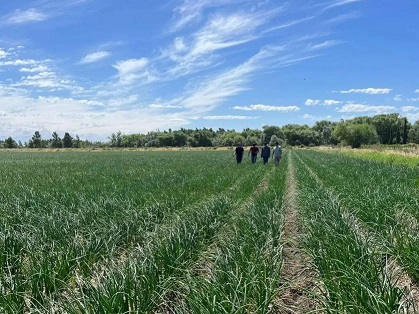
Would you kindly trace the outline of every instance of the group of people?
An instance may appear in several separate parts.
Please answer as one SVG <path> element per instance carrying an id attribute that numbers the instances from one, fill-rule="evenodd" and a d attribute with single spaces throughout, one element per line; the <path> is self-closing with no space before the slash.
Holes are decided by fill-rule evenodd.
<path id="1" fill-rule="evenodd" d="M 278 166 L 282 156 L 282 149 L 278 142 L 276 142 L 274 147 L 272 150 L 272 157 L 275 162 L 275 166 Z M 261 150 L 261 157 L 263 160 L 263 164 L 267 164 L 271 155 L 271 149 L 268 145 L 268 143 L 265 143 Z M 248 155 L 251 156 L 251 161 L 253 164 L 256 163 L 259 152 L 259 147 L 255 144 L 253 144 L 248 151 Z M 239 143 L 239 144 L 235 149 L 235 154 L 237 163 L 240 164 L 242 161 L 244 154 L 244 150 L 243 146 Z"/>

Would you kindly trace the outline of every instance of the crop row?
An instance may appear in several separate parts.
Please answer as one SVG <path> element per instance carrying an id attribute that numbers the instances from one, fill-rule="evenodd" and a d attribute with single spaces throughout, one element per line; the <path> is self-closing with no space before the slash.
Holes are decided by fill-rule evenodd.
<path id="1" fill-rule="evenodd" d="M 16 313 L 29 311 L 79 313 L 118 312 L 131 311 L 141 313 L 156 308 L 178 278 L 182 277 L 191 266 L 209 246 L 220 229 L 229 218 L 229 213 L 251 194 L 268 170 L 247 165 L 235 165 L 226 152 L 176 152 L 164 153 L 154 152 L 78 153 L 56 153 L 6 154 L 1 156 L 0 171 L 5 174 L 1 183 L 0 204 L 0 267 L 2 271 L 0 278 L 0 308 L 7 313 Z"/>
<path id="2" fill-rule="evenodd" d="M 307 233 L 307 247 L 321 276 L 324 286 L 322 299 L 328 312 L 337 313 L 394 313 L 411 305 L 405 303 L 404 291 L 396 286 L 397 278 L 393 278 L 387 267 L 387 256 L 392 256 L 401 263 L 407 272 L 416 280 L 415 274 L 417 269 L 418 260 L 414 263 L 417 247 L 406 251 L 406 242 L 413 246 L 418 232 L 402 218 L 408 214 L 409 220 L 417 221 L 417 190 L 410 188 L 417 174 L 411 169 L 362 160 L 346 156 L 312 151 L 297 151 L 292 154 L 296 164 L 301 207 L 303 211 Z M 358 219 L 363 226 L 357 225 Z"/>

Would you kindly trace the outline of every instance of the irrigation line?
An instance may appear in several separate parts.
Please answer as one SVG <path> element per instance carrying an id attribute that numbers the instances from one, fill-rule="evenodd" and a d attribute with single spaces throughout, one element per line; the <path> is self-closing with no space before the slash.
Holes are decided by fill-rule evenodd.
<path id="1" fill-rule="evenodd" d="M 412 279 L 403 269 L 394 257 L 386 254 L 384 256 L 386 260 L 385 273 L 389 274 L 390 281 L 404 293 L 404 297 L 401 301 L 399 312 L 408 314 L 413 313 L 419 313 L 419 287 L 414 283 Z M 368 230 L 360 220 L 348 209 L 342 206 L 343 211 L 342 216 L 346 223 L 359 234 L 361 240 L 366 244 L 374 246 L 384 252 L 388 251 L 385 247 L 384 243 L 378 239 L 376 235 Z M 318 176 L 301 158 L 300 156 L 297 156 L 299 160 L 307 170 L 312 178 L 315 180 L 318 185 L 323 187 L 330 192 L 330 196 L 334 197 L 336 201 L 340 201 L 338 194 L 333 188 L 326 186 L 322 180 Z"/>
<path id="2" fill-rule="evenodd" d="M 303 250 L 300 238 L 303 231 L 299 211 L 297 197 L 298 190 L 297 189 L 292 159 L 293 153 L 290 153 L 288 161 L 288 174 L 283 207 L 284 220 L 282 236 L 283 254 L 283 265 L 281 274 L 281 278 L 285 283 L 286 287 L 282 289 L 273 306 L 273 313 L 299 314 L 311 312 L 316 310 L 316 302 L 313 296 L 315 291 L 318 287 L 320 281 L 309 256 Z"/>

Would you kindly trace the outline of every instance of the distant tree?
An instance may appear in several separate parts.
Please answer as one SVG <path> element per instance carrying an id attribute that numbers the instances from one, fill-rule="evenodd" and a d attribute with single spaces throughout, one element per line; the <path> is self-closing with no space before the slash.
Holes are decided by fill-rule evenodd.
<path id="1" fill-rule="evenodd" d="M 245 141 L 245 138 L 241 135 L 237 135 L 234 137 L 233 144 L 235 146 L 236 146 L 240 144 L 242 144 L 243 145 Z"/>
<path id="2" fill-rule="evenodd" d="M 4 148 L 9 148 L 7 149 L 15 148 L 17 147 L 17 143 L 13 139 L 12 137 L 8 137 L 4 142 Z"/>
<path id="3" fill-rule="evenodd" d="M 383 114 L 377 115 L 371 118 L 371 123 L 375 128 L 380 140 L 380 144 L 397 144 L 402 142 L 402 131 L 404 120 L 397 112 L 392 114 Z"/>
<path id="4" fill-rule="evenodd" d="M 265 142 L 269 142 L 269 141 L 274 135 L 277 136 L 278 139 L 282 139 L 284 138 L 284 134 L 281 128 L 277 126 L 275 126 L 265 125 L 264 127 L 263 125 L 264 140 Z"/>
<path id="5" fill-rule="evenodd" d="M 122 147 L 122 135 L 121 131 L 119 131 L 115 133 L 112 133 L 110 137 L 108 137 L 110 141 L 110 146 L 113 147 Z"/>
<path id="6" fill-rule="evenodd" d="M 182 131 L 174 131 L 173 135 L 173 139 L 174 145 L 175 146 L 181 147 L 186 145 L 187 137 L 187 135 Z"/>
<path id="7" fill-rule="evenodd" d="M 57 133 L 58 132 L 54 132 L 52 133 L 51 146 L 53 148 L 62 148 L 63 144 L 61 139 Z"/>
<path id="8" fill-rule="evenodd" d="M 81 141 L 78 134 L 77 133 L 74 141 L 73 143 L 74 147 L 75 148 L 80 148 L 81 146 Z"/>
<path id="9" fill-rule="evenodd" d="M 360 124 L 355 124 L 348 122 L 338 124 L 334 131 L 333 136 L 338 139 L 339 142 L 346 145 L 349 145 L 353 148 L 358 148 L 364 145 L 374 144 L 379 142 L 379 138 L 374 127 L 371 125 L 366 123 Z"/>
<path id="10" fill-rule="evenodd" d="M 413 143 L 419 144 L 419 120 L 415 122 L 409 131 L 408 134 L 409 141 Z"/>
<path id="11" fill-rule="evenodd" d="M 407 143 L 408 137 L 408 122 L 406 117 L 404 118 L 403 129 L 403 142 L 401 143 L 405 144 Z"/>
<path id="12" fill-rule="evenodd" d="M 313 127 L 313 130 L 317 131 L 320 137 L 320 143 L 321 145 L 325 145 L 336 144 L 336 142 L 332 135 L 333 131 L 336 126 L 336 122 L 326 121 L 328 120 L 324 120 L 316 122 L 315 123 Z"/>
<path id="13" fill-rule="evenodd" d="M 286 141 L 286 143 L 292 146 L 297 145 L 314 146 L 320 144 L 320 137 L 319 133 L 311 128 L 307 125 L 288 124 L 282 128 Z"/>
<path id="14" fill-rule="evenodd" d="M 42 140 L 41 135 L 39 131 L 35 131 L 34 135 L 32 137 L 29 141 L 28 146 L 30 148 L 42 148 Z"/>
<path id="15" fill-rule="evenodd" d="M 63 138 L 63 147 L 66 148 L 72 148 L 73 146 L 73 139 L 69 133 L 67 132 L 66 132 Z"/>

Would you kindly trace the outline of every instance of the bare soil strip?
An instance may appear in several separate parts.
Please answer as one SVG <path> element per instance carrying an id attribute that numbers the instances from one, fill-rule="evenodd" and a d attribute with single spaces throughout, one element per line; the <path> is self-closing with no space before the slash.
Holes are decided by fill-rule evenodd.
<path id="1" fill-rule="evenodd" d="M 388 256 L 386 259 L 386 263 L 385 270 L 391 280 L 400 290 L 404 291 L 404 298 L 402 299 L 402 303 L 399 310 L 400 313 L 419 313 L 419 287 L 415 284 L 411 278 L 403 269 L 393 256 Z M 375 235 L 368 231 L 361 221 L 360 221 L 349 211 L 345 209 L 344 217 L 349 225 L 358 233 L 364 242 L 369 242 L 376 247 L 383 247 L 383 244 Z M 319 185 L 324 186 L 323 181 L 302 161 L 301 161 L 309 172 Z M 336 193 L 331 193 L 334 195 L 339 195 Z"/>
<path id="2" fill-rule="evenodd" d="M 292 160 L 292 155 L 290 155 L 288 166 L 288 179 L 286 192 L 284 196 L 284 223 L 282 236 L 283 250 L 283 266 L 281 279 L 285 282 L 286 286 L 280 293 L 275 301 L 273 308 L 273 313 L 278 313 L 295 314 L 312 312 L 317 310 L 314 294 L 318 287 L 319 280 L 309 257 L 303 250 L 300 238 L 303 232 L 299 214 L 297 199 L 297 191 Z"/>

